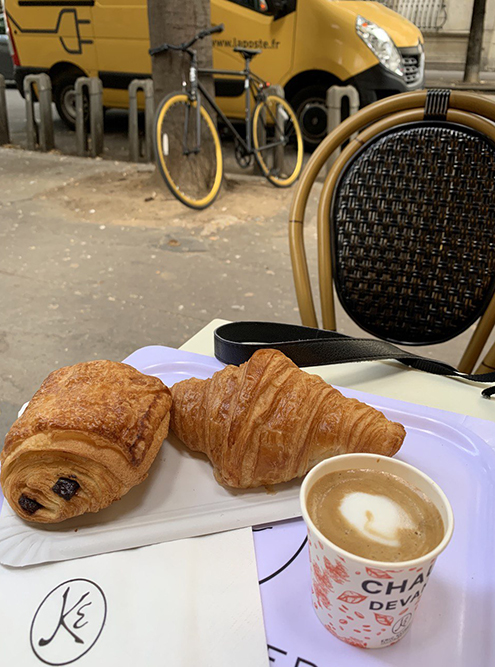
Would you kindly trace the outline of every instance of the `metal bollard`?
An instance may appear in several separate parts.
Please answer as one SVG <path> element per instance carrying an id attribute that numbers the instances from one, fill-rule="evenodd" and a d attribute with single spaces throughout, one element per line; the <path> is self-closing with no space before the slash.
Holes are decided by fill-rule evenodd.
<path id="1" fill-rule="evenodd" d="M 0 74 L 0 145 L 9 144 L 10 140 L 8 118 L 7 110 L 6 93 L 6 89 L 5 80 L 4 76 Z"/>
<path id="2" fill-rule="evenodd" d="M 355 114 L 359 109 L 360 102 L 358 90 L 350 85 L 345 86 L 333 86 L 328 89 L 326 97 L 327 115 L 327 134 L 330 134 L 342 121 L 342 101 L 343 97 L 349 98 L 349 115 Z M 335 161 L 341 149 L 332 153 L 327 162 L 327 173 Z"/>
<path id="3" fill-rule="evenodd" d="M 129 129 L 128 133 L 130 157 L 131 161 L 138 162 L 142 158 L 147 162 L 153 162 L 153 139 L 152 137 L 154 129 L 154 100 L 153 81 L 150 79 L 134 79 L 130 84 L 128 88 L 129 98 Z M 139 133 L 138 122 L 138 117 L 137 94 L 138 90 L 143 91 L 145 98 L 145 119 L 144 136 L 142 141 Z"/>
<path id="4" fill-rule="evenodd" d="M 76 150 L 78 155 L 83 156 L 89 155 L 94 158 L 103 152 L 104 139 L 103 124 L 103 105 L 102 101 L 103 93 L 103 88 L 101 80 L 96 77 L 79 77 L 75 83 L 76 107 Z M 85 119 L 85 108 L 84 110 L 85 93 L 88 97 L 89 103 L 89 133 L 88 130 L 88 124 Z"/>
<path id="5" fill-rule="evenodd" d="M 27 146 L 29 150 L 34 150 L 38 148 L 42 151 L 51 151 L 54 147 L 54 135 L 52 111 L 52 103 L 51 80 L 47 73 L 35 74 L 25 76 L 23 84 L 26 109 Z M 40 122 L 36 121 L 34 110 L 35 93 L 34 92 L 34 85 L 36 85 L 36 90 L 39 104 Z"/>

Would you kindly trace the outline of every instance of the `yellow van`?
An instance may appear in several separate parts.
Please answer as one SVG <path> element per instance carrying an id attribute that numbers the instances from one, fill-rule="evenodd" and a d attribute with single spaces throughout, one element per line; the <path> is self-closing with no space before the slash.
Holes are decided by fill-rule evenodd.
<path id="1" fill-rule="evenodd" d="M 265 80 L 283 86 L 286 96 L 298 115 L 306 145 L 314 146 L 324 137 L 326 128 L 325 92 L 332 84 L 353 84 L 359 92 L 362 107 L 385 96 L 424 87 L 423 38 L 418 28 L 401 16 L 378 2 L 354 0 L 211 0 L 211 24 L 225 23 L 225 31 L 213 40 L 213 61 L 215 69 L 243 69 L 242 57 L 233 51 L 234 46 L 263 49 L 253 63 L 253 71 Z M 104 104 L 106 108 L 127 108 L 127 87 L 133 78 L 150 77 L 151 67 L 146 0 L 4 0 L 13 48 L 16 80 L 21 92 L 23 78 L 27 73 L 48 72 L 52 81 L 54 100 L 61 118 L 70 126 L 74 126 L 75 112 L 73 85 L 78 76 L 99 76 L 104 85 Z M 218 102 L 229 118 L 244 118 L 244 103 L 242 81 L 220 77 L 216 82 Z"/>

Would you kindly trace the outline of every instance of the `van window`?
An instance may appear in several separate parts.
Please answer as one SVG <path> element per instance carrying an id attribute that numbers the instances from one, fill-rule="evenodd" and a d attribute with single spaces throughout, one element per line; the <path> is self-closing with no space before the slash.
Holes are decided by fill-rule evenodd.
<path id="1" fill-rule="evenodd" d="M 267 4 L 265 0 L 229 0 L 229 1 L 255 11 L 262 13 L 266 12 L 268 8 Z"/>
<path id="2" fill-rule="evenodd" d="M 6 34 L 5 20 L 3 15 L 1 5 L 0 8 L 0 35 L 2 35 Z"/>

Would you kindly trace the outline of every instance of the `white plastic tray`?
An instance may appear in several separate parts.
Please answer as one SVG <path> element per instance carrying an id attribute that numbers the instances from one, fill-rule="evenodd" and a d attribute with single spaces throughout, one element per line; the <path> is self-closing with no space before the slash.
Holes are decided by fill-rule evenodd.
<path id="1" fill-rule="evenodd" d="M 271 522 L 299 516 L 298 494 L 300 481 L 296 480 L 280 486 L 275 494 L 269 494 L 264 490 L 230 491 L 218 485 L 214 479 L 211 466 L 205 456 L 188 451 L 172 434 L 164 444 L 145 482 L 131 490 L 123 499 L 97 514 L 88 514 L 54 526 L 40 526 L 22 521 L 5 502 L 0 517 L 0 562 L 7 565 L 22 566 L 50 561 L 62 560 Z M 341 390 L 347 394 L 366 400 L 391 418 L 404 424 L 408 433 L 399 457 L 431 474 L 432 461 L 438 459 L 446 466 L 453 467 L 452 475 L 462 471 L 462 465 L 452 458 L 449 443 L 462 435 L 448 423 L 426 416 L 428 409 L 350 390 Z M 223 366 L 216 359 L 154 345 L 134 352 L 126 361 L 142 371 L 160 377 L 168 386 L 188 376 L 207 377 Z M 479 438 L 467 431 L 462 434 L 465 450 L 486 451 L 487 459 L 493 468 L 493 451 Z"/>
<path id="2" fill-rule="evenodd" d="M 12 566 L 23 566 L 51 561 L 64 560 L 244 527 L 264 522 L 298 516 L 298 480 L 285 485 L 275 494 L 267 494 L 264 489 L 245 491 L 227 490 L 215 481 L 210 463 L 205 456 L 189 451 L 170 433 L 159 453 L 145 482 L 134 488 L 119 501 L 97 514 L 88 514 L 54 525 L 40 525 L 22 521 L 5 501 L 0 515 L 0 563 Z M 150 346 L 137 351 L 124 360 L 141 371 L 159 377 L 169 386 L 188 377 L 206 378 L 225 366 L 213 358 L 160 346 Z"/>

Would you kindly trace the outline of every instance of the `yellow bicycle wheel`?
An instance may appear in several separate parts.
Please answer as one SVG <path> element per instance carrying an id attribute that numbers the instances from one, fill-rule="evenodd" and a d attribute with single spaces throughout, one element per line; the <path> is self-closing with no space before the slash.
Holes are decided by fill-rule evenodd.
<path id="1" fill-rule="evenodd" d="M 303 162 L 303 143 L 301 131 L 294 111 L 285 99 L 273 94 L 267 94 L 265 98 L 259 102 L 255 108 L 253 116 L 253 143 L 255 150 L 255 156 L 263 173 L 270 182 L 279 187 L 288 187 L 296 181 L 300 174 Z"/>
<path id="2" fill-rule="evenodd" d="M 220 140 L 214 123 L 208 111 L 201 105 L 200 110 L 199 145 L 198 134 L 197 101 L 192 101 L 185 93 L 173 93 L 162 101 L 156 113 L 155 120 L 154 145 L 157 164 L 167 185 L 176 198 L 193 209 L 204 209 L 214 201 L 220 189 L 223 175 L 223 160 Z"/>

